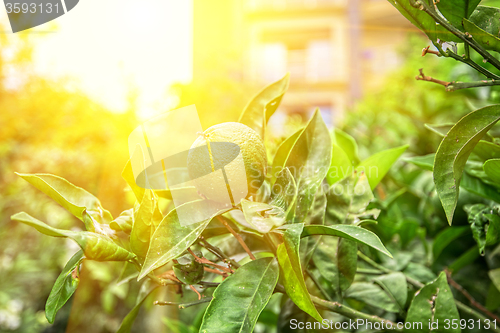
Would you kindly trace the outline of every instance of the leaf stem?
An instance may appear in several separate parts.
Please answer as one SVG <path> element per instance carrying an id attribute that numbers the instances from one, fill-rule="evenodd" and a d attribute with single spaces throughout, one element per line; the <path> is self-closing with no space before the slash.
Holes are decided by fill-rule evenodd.
<path id="1" fill-rule="evenodd" d="M 232 229 L 226 221 L 218 216 L 217 217 L 217 218 L 230 232 L 236 238 L 240 244 L 248 254 L 251 259 L 254 260 L 256 259 L 252 252 L 251 252 L 249 248 L 239 234 Z"/>
<path id="2" fill-rule="evenodd" d="M 239 263 L 232 259 L 217 247 L 210 244 L 205 238 L 201 236 L 200 235 L 199 240 L 200 245 L 204 247 L 215 255 L 222 259 L 224 262 L 224 259 L 231 264 L 232 267 L 236 268 L 236 269 L 240 267 Z"/>
<path id="3" fill-rule="evenodd" d="M 204 303 L 210 302 L 211 301 L 213 297 L 206 297 L 194 302 L 185 303 L 169 302 L 160 301 L 156 301 L 153 303 L 154 305 L 167 306 L 178 306 L 179 309 L 184 309 L 193 306 L 198 305 Z"/>
<path id="4" fill-rule="evenodd" d="M 379 316 L 372 315 L 358 311 L 337 302 L 332 302 L 321 299 L 315 296 L 311 296 L 311 300 L 317 305 L 323 308 L 342 315 L 349 318 L 354 319 L 362 319 L 368 322 L 377 322 L 382 324 L 384 328 L 381 329 L 387 328 L 385 329 L 397 332 L 402 332 L 402 329 L 398 329 L 396 323 L 389 320 L 378 317 Z M 387 323 L 388 324 L 392 325 L 392 328 L 388 327 Z"/>

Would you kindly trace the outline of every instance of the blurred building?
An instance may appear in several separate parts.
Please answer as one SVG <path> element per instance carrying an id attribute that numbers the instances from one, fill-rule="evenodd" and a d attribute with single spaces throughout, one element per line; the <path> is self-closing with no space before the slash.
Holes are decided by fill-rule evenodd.
<path id="1" fill-rule="evenodd" d="M 315 108 L 319 107 L 325 120 L 330 125 L 340 118 L 348 105 L 365 91 L 371 89 L 381 82 L 383 75 L 401 63 L 396 50 L 413 27 L 387 0 L 194 0 L 194 54 L 193 79 L 206 76 L 227 76 L 237 81 L 263 86 L 280 78 L 288 71 L 291 75 L 290 88 L 280 108 L 281 113 L 296 113 L 307 117 Z M 273 120 L 280 122 L 279 116 Z"/>

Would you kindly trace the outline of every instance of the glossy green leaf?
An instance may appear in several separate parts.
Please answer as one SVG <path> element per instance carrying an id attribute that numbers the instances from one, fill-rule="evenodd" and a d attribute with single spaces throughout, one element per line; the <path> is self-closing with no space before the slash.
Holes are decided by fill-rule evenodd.
<path id="1" fill-rule="evenodd" d="M 475 147 L 473 151 L 474 154 L 480 158 L 483 162 L 490 159 L 499 159 L 500 157 L 500 145 L 490 142 L 482 140 L 480 140 Z"/>
<path id="2" fill-rule="evenodd" d="M 245 108 L 240 116 L 238 122 L 242 123 L 253 129 L 256 132 L 264 139 L 267 122 L 277 109 L 284 95 L 288 88 L 289 82 L 289 74 L 286 74 L 283 78 L 273 83 L 266 87 L 253 98 Z"/>
<path id="3" fill-rule="evenodd" d="M 375 307 L 377 307 L 389 312 L 399 312 L 399 307 L 395 300 L 389 296 L 389 294 L 376 284 L 363 282 L 359 282 L 353 284 L 350 288 L 346 290 L 344 297 L 357 300 Z"/>
<path id="4" fill-rule="evenodd" d="M 284 242 L 278 246 L 277 254 L 279 263 L 282 269 L 283 275 L 284 286 L 287 294 L 299 308 L 310 315 L 315 319 L 321 322 L 322 318 L 313 304 L 305 283 L 300 261 L 299 251 L 300 243 L 300 239 L 304 226 L 302 223 L 290 224 L 284 233 Z"/>
<path id="5" fill-rule="evenodd" d="M 404 152 L 409 146 L 405 145 L 400 147 L 389 149 L 375 154 L 360 163 L 355 169 L 359 172 L 364 172 L 366 175 L 371 188 L 373 190 L 383 178 L 387 173 L 392 166 L 397 160 Z"/>
<path id="6" fill-rule="evenodd" d="M 83 250 L 87 259 L 99 261 L 125 261 L 133 259 L 135 255 L 115 243 L 109 238 L 100 234 L 85 231 L 77 232 L 54 228 L 38 220 L 23 212 L 12 215 L 11 219 L 18 221 L 33 227 L 43 234 L 54 237 L 65 237 L 73 239 Z"/>
<path id="7" fill-rule="evenodd" d="M 358 226 L 346 225 L 320 226 L 322 225 L 308 225 L 303 228 L 301 237 L 306 237 L 314 235 L 325 235 L 342 237 L 368 246 L 392 258 L 391 254 L 385 247 L 380 240 L 377 235 L 370 231 Z"/>
<path id="8" fill-rule="evenodd" d="M 439 328 L 432 331 L 441 332 L 460 333 L 460 328 L 458 327 L 455 329 L 451 327 L 445 328 L 445 320 L 458 322 L 460 319 L 453 295 L 447 282 L 446 274 L 442 272 L 437 279 L 429 283 L 417 292 L 410 305 L 406 319 L 407 323 L 416 323 L 422 323 L 423 330 L 405 330 L 404 332 L 429 332 L 429 321 L 438 322 Z"/>
<path id="9" fill-rule="evenodd" d="M 180 224 L 176 209 L 167 214 L 164 218 L 152 236 L 149 249 L 144 262 L 142 270 L 137 280 L 142 279 L 153 270 L 162 266 L 183 253 L 194 243 L 204 230 L 212 218 L 207 219 L 203 221 L 183 226 Z M 192 205 L 192 203 L 187 203 L 184 205 Z M 222 211 L 214 215 L 222 214 Z"/>
<path id="10" fill-rule="evenodd" d="M 348 155 L 344 151 L 344 150 L 337 145 L 332 143 L 332 157 L 331 164 L 328 171 L 326 178 L 329 185 L 331 185 L 346 177 L 350 174 L 354 172 L 354 167 Z"/>
<path id="11" fill-rule="evenodd" d="M 460 187 L 470 192 L 490 200 L 500 203 L 500 189 L 494 186 L 487 184 L 485 180 L 474 177 L 469 175 L 469 172 L 464 172 L 462 178 L 461 182 Z"/>
<path id="12" fill-rule="evenodd" d="M 433 153 L 434 154 L 430 154 L 423 156 L 417 156 L 404 158 L 405 161 L 413 164 L 425 170 L 432 171 L 433 171 L 434 160 L 435 158 L 435 154 Z"/>
<path id="13" fill-rule="evenodd" d="M 98 232 L 99 227 L 98 224 L 106 224 L 112 221 L 113 219 L 110 213 L 102 208 L 100 201 L 94 196 L 85 190 L 72 184 L 63 178 L 49 174 L 26 174 L 16 173 L 21 177 L 54 200 L 76 217 L 84 222 L 83 213 L 85 210 L 92 218 L 95 224 L 86 225 L 87 231 L 94 231 Z"/>
<path id="14" fill-rule="evenodd" d="M 491 214 L 485 214 L 484 216 L 488 219 L 489 223 L 486 235 L 486 245 L 493 245 L 498 243 L 500 239 L 500 217 L 499 215 Z"/>
<path id="15" fill-rule="evenodd" d="M 130 244 L 132 251 L 140 257 L 145 258 L 147 254 L 149 246 L 151 235 L 154 231 L 153 216 L 156 204 L 157 204 L 154 192 L 148 189 L 144 193 L 143 198 L 139 206 L 134 215 L 134 221 L 130 237 Z"/>
<path id="16" fill-rule="evenodd" d="M 286 161 L 286 165 L 290 170 L 296 181 L 298 192 L 298 196 L 293 209 L 294 216 L 293 222 L 302 222 L 306 216 L 309 209 L 314 199 L 314 195 L 327 173 L 331 160 L 331 141 L 329 132 L 318 109 L 314 114 L 296 141 Z"/>
<path id="17" fill-rule="evenodd" d="M 373 281 L 380 285 L 389 296 L 395 300 L 400 310 L 404 309 L 406 304 L 408 292 L 408 288 L 406 278 L 404 274 L 400 272 L 396 272 L 388 274 L 381 275 L 373 279 Z"/>
<path id="18" fill-rule="evenodd" d="M 288 168 L 285 168 L 278 173 L 275 182 L 271 189 L 270 200 L 270 204 L 280 207 L 285 213 L 287 217 L 293 207 L 296 199 L 297 199 L 297 187 L 293 176 Z"/>
<path id="19" fill-rule="evenodd" d="M 470 154 L 483 135 L 500 119 L 500 106 L 496 105 L 492 105 L 480 109 L 470 113 L 464 117 L 453 127 L 442 141 L 437 151 L 434 163 L 434 181 L 436 186 L 436 190 L 444 208 L 449 224 L 451 225 L 455 209 L 458 201 L 459 187 L 465 165 Z"/>
<path id="20" fill-rule="evenodd" d="M 433 18 L 426 13 L 417 7 L 412 6 L 412 2 L 407 0 L 389 0 L 389 4 L 390 3 L 405 17 L 414 25 L 421 30 L 428 36 L 430 40 L 436 42 L 438 38 L 443 41 L 452 41 L 459 42 L 461 41 L 450 33 L 444 30 L 444 28 L 437 26 Z"/>
<path id="21" fill-rule="evenodd" d="M 351 240 L 334 237 L 322 237 L 316 249 L 312 258 L 316 267 L 323 278 L 330 283 L 332 288 L 338 293 L 349 288 L 354 280 L 357 268 L 357 243 Z"/>
<path id="22" fill-rule="evenodd" d="M 305 220 L 305 225 L 325 225 L 325 215 L 327 202 L 325 192 L 324 194 L 322 186 L 320 186 L 314 197 L 314 201 L 311 207 Z M 300 250 L 300 257 L 303 267 L 307 268 L 310 261 L 318 245 L 322 238 L 321 235 L 317 237 L 309 237 L 301 239 Z"/>
<path id="23" fill-rule="evenodd" d="M 134 193 L 135 197 L 136 197 L 137 201 L 141 202 L 144 195 L 145 189 L 140 187 L 136 184 L 136 180 L 134 177 L 132 167 L 130 160 L 128 160 L 127 163 L 122 172 L 122 177 L 127 183 Z"/>
<path id="24" fill-rule="evenodd" d="M 300 129 L 293 134 L 282 142 L 278 148 L 274 157 L 271 170 L 271 184 L 274 184 L 277 178 L 281 173 L 283 169 L 285 169 L 286 162 L 297 140 L 304 129 Z"/>
<path id="25" fill-rule="evenodd" d="M 472 15 L 466 21 L 465 18 L 463 24 L 467 32 L 471 33 L 476 40 L 486 48 L 484 49 L 492 50 L 500 52 L 500 41 L 499 37 L 500 29 L 500 8 L 484 6 L 478 6 Z"/>
<path id="26" fill-rule="evenodd" d="M 142 285 L 134 307 L 126 316 L 122 322 L 117 332 L 118 333 L 130 333 L 134 322 L 139 313 L 141 307 L 146 299 L 146 298 L 159 286 L 150 280 L 146 280 Z"/>
<path id="27" fill-rule="evenodd" d="M 486 161 L 483 166 L 483 168 L 486 174 L 496 183 L 500 184 L 500 159 L 493 159 Z"/>
<path id="28" fill-rule="evenodd" d="M 433 256 L 435 260 L 436 260 L 444 249 L 450 244 L 457 239 L 469 232 L 470 232 L 470 227 L 466 226 L 461 226 L 459 227 L 451 227 L 443 229 L 435 238 L 433 244 Z"/>
<path id="29" fill-rule="evenodd" d="M 358 148 L 357 144 L 355 140 L 352 136 L 341 130 L 335 127 L 332 138 L 334 144 L 341 148 L 347 156 L 350 161 L 351 166 L 357 166 L 360 162 L 358 154 Z"/>
<path id="30" fill-rule="evenodd" d="M 448 0 L 444 1 L 435 2 L 439 10 L 448 21 L 456 28 L 463 31 L 462 22 L 462 18 L 469 18 L 479 4 L 481 0 Z"/>
<path id="31" fill-rule="evenodd" d="M 271 297 L 278 280 L 279 272 L 279 267 L 275 258 L 260 258 L 262 259 L 253 260 L 242 266 L 232 275 L 225 279 L 216 289 L 213 294 L 213 298 L 206 311 L 199 332 L 208 333 L 215 333 L 252 332 L 259 316 Z"/>
<path id="32" fill-rule="evenodd" d="M 133 221 L 133 208 L 124 211 L 115 219 L 109 224 L 110 228 L 117 232 L 120 231 L 130 235 L 132 229 Z"/>
<path id="33" fill-rule="evenodd" d="M 56 314 L 66 303 L 76 290 L 79 283 L 79 276 L 77 271 L 75 275 L 72 271 L 78 270 L 78 267 L 83 259 L 83 251 L 80 250 L 69 260 L 55 282 L 50 293 L 45 306 L 45 314 L 49 323 L 54 323 Z"/>
<path id="34" fill-rule="evenodd" d="M 358 175 L 356 174 L 352 174 L 333 185 L 332 185 L 326 194 L 327 201 L 328 201 L 326 218 L 327 224 L 350 224 L 354 223 L 359 215 L 364 213 L 369 203 L 372 201 L 374 197 L 367 178 L 365 174 Z"/>
<path id="35" fill-rule="evenodd" d="M 486 50 L 490 50 L 500 52 L 500 38 L 484 30 L 479 26 L 475 23 L 467 19 L 463 19 L 463 25 L 466 31 L 473 36 L 476 41 L 483 46 Z"/>

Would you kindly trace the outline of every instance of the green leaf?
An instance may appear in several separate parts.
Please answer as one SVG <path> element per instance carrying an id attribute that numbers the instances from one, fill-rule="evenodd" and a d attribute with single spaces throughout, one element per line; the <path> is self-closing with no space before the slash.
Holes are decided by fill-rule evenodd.
<path id="1" fill-rule="evenodd" d="M 439 10 L 448 21 L 456 28 L 463 31 L 462 22 L 462 18 L 469 18 L 479 4 L 481 0 L 450 0 L 444 1 L 435 2 Z"/>
<path id="2" fill-rule="evenodd" d="M 443 229 L 435 238 L 433 244 L 433 255 L 435 261 L 444 249 L 450 244 L 457 239 L 470 231 L 470 227 L 466 226 L 462 226 L 458 227 L 451 227 Z"/>
<path id="3" fill-rule="evenodd" d="M 130 235 L 132 229 L 133 221 L 133 208 L 132 208 L 122 212 L 120 215 L 109 224 L 110 228 L 117 232 L 121 231 L 129 235 Z"/>
<path id="4" fill-rule="evenodd" d="M 278 280 L 279 272 L 279 267 L 275 258 L 263 258 L 261 259 L 253 260 L 242 266 L 232 275 L 225 279 L 216 289 L 213 294 L 213 298 L 206 311 L 199 332 L 208 333 L 225 333 L 242 332 L 252 333 L 261 312 L 265 307 L 272 295 Z"/>
<path id="5" fill-rule="evenodd" d="M 430 154 L 422 156 L 417 156 L 404 158 L 405 161 L 413 164 L 425 170 L 433 171 L 434 160 L 435 158 L 435 154 L 433 153 L 434 154 Z"/>
<path id="6" fill-rule="evenodd" d="M 485 211 L 489 213 L 490 208 L 483 204 L 464 205 L 464 209 L 468 216 L 468 220 L 470 227 L 472 231 L 473 237 L 476 242 L 478 246 L 479 252 L 484 256 L 484 251 L 486 244 L 486 234 L 489 222 L 487 218 L 484 215 Z"/>
<path id="7" fill-rule="evenodd" d="M 130 160 L 128 160 L 127 163 L 122 172 L 122 177 L 127 183 L 134 193 L 135 197 L 136 197 L 137 201 L 141 202 L 143 198 L 145 191 L 145 189 L 140 187 L 136 184 L 136 180 L 133 173 L 132 166 Z"/>
<path id="8" fill-rule="evenodd" d="M 18 221 L 33 227 L 43 234 L 54 237 L 65 237 L 73 239 L 83 250 L 87 259 L 99 261 L 127 261 L 133 259 L 135 255 L 116 244 L 109 238 L 100 234 L 85 231 L 77 232 L 59 229 L 54 228 L 34 218 L 26 213 L 22 212 L 12 216 L 11 219 Z"/>
<path id="9" fill-rule="evenodd" d="M 473 151 L 473 153 L 479 157 L 482 161 L 485 161 L 491 159 L 496 159 L 500 158 L 500 145 L 490 142 L 482 140 L 480 140 L 477 144 Z"/>
<path id="10" fill-rule="evenodd" d="M 411 324 L 419 322 L 422 324 L 423 330 L 406 330 L 403 332 L 427 332 L 429 329 L 429 321 L 438 322 L 439 328 L 432 331 L 441 332 L 460 333 L 460 328 L 444 328 L 445 320 L 454 321 L 458 322 L 460 319 L 453 295 L 448 285 L 446 276 L 443 271 L 436 280 L 426 285 L 415 294 L 408 311 L 406 322 Z"/>
<path id="11" fill-rule="evenodd" d="M 486 245 L 492 245 L 498 243 L 498 242 L 500 238 L 500 216 L 492 214 L 487 214 L 483 215 L 489 220 L 489 225 L 487 230 L 486 239 Z"/>
<path id="12" fill-rule="evenodd" d="M 345 132 L 335 127 L 333 134 L 333 143 L 342 149 L 347 156 L 350 161 L 351 166 L 357 166 L 360 162 L 358 154 L 358 147 L 356 142 L 354 138 Z M 336 155 L 331 155 L 334 156 Z"/>
<path id="13" fill-rule="evenodd" d="M 146 298 L 159 286 L 150 280 L 146 280 L 142 285 L 134 307 L 126 316 L 122 322 L 117 332 L 118 333 L 130 333 L 133 324 L 135 320 L 139 313 L 141 307 L 146 299 Z"/>
<path id="14" fill-rule="evenodd" d="M 407 300 L 408 288 L 405 275 L 400 272 L 393 273 L 377 276 L 373 281 L 380 285 L 384 289 L 396 302 L 400 310 L 404 310 Z"/>
<path id="15" fill-rule="evenodd" d="M 157 204 L 154 192 L 148 189 L 144 193 L 141 204 L 134 214 L 134 221 L 130 237 L 130 244 L 132 251 L 140 257 L 145 258 L 148 252 L 151 235 L 154 231 L 153 216 L 156 205 Z"/>
<path id="16" fill-rule="evenodd" d="M 346 177 L 350 174 L 354 172 L 354 168 L 350 159 L 348 155 L 344 151 L 344 150 L 337 145 L 332 143 L 332 159 L 326 178 L 329 185 L 331 185 Z"/>
<path id="17" fill-rule="evenodd" d="M 466 171 L 463 175 L 460 186 L 467 191 L 475 194 L 490 200 L 496 201 L 496 202 L 500 203 L 500 189 L 486 183 L 484 179 L 481 179 L 471 176 Z"/>
<path id="18" fill-rule="evenodd" d="M 300 261 L 299 251 L 301 234 L 304 228 L 303 223 L 299 223 L 289 225 L 284 234 L 284 242 L 278 246 L 277 254 L 279 263 L 282 269 L 283 275 L 284 286 L 287 294 L 299 308 L 310 315 L 315 319 L 321 322 L 322 318 L 313 304 L 305 283 Z"/>
<path id="19" fill-rule="evenodd" d="M 196 284 L 202 280 L 204 276 L 204 268 L 203 264 L 198 263 L 191 254 L 187 254 L 177 259 L 177 263 L 173 265 L 173 270 L 176 276 L 181 282 L 185 284 L 190 285 Z M 201 257 L 201 252 L 198 254 L 195 252 L 198 257 Z"/>
<path id="20" fill-rule="evenodd" d="M 322 237 L 313 255 L 313 260 L 315 265 L 323 278 L 329 282 L 337 294 L 349 288 L 354 280 L 357 268 L 357 245 L 354 241 L 346 239 L 341 239 L 334 237 Z"/>
<path id="21" fill-rule="evenodd" d="M 372 232 L 361 227 L 349 225 L 335 225 L 331 226 L 313 225 L 304 226 L 301 237 L 306 237 L 314 235 L 325 235 L 342 237 L 368 246 L 392 258 L 391 253 L 387 250 L 378 237 Z"/>
<path id="22" fill-rule="evenodd" d="M 300 129 L 289 137 L 284 141 L 280 145 L 277 150 L 274 158 L 271 170 L 271 184 L 274 184 L 278 176 L 285 168 L 286 162 L 297 140 L 304 129 Z"/>
<path id="23" fill-rule="evenodd" d="M 263 138 L 264 138 L 267 123 L 278 107 L 284 95 L 288 88 L 289 82 L 289 74 L 286 74 L 283 78 L 273 83 L 266 87 L 253 98 L 245 108 L 240 116 L 238 122 L 242 123 L 253 129 L 256 132 Z"/>
<path id="24" fill-rule="evenodd" d="M 288 216 L 294 204 L 297 197 L 297 187 L 293 176 L 288 168 L 285 168 L 278 173 L 276 180 L 274 184 L 271 189 L 270 203 L 275 206 L 279 207 L 285 212 L 285 216 Z"/>
<path id="25" fill-rule="evenodd" d="M 500 184 L 500 159 L 490 159 L 492 160 L 488 160 L 484 163 L 483 168 L 486 174 L 496 183 Z"/>
<path id="26" fill-rule="evenodd" d="M 79 273 L 73 274 L 73 271 L 78 270 L 78 267 L 83 259 L 83 251 L 80 250 L 69 260 L 55 282 L 50 293 L 45 306 L 45 314 L 49 323 L 54 323 L 56 314 L 66 303 L 76 290 L 80 280 L 78 274 Z"/>
<path id="27" fill-rule="evenodd" d="M 469 20 L 464 18 L 463 21 L 463 25 L 466 31 L 471 34 L 476 41 L 483 46 L 486 50 L 490 50 L 500 52 L 500 38 L 484 30 L 479 26 L 477 20 L 475 23 Z"/>
<path id="28" fill-rule="evenodd" d="M 149 249 L 145 259 L 143 267 L 138 279 L 139 280 L 143 278 L 153 270 L 164 265 L 184 252 L 195 242 L 213 217 L 222 213 L 223 211 L 216 213 L 210 218 L 203 221 L 183 226 L 180 224 L 176 209 L 167 214 L 164 218 L 152 236 Z M 194 203 L 187 203 L 183 205 L 191 205 Z"/>
<path id="29" fill-rule="evenodd" d="M 49 174 L 27 174 L 15 173 L 18 175 L 54 200 L 76 217 L 84 222 L 83 213 L 85 210 L 92 218 L 93 224 L 86 224 L 87 230 L 99 232 L 101 222 L 107 224 L 113 220 L 112 216 L 108 211 L 103 209 L 99 200 L 94 196 L 85 190 L 72 184 L 63 178 Z"/>
<path id="30" fill-rule="evenodd" d="M 345 298 L 351 298 L 382 309 L 389 312 L 399 312 L 399 307 L 395 300 L 389 296 L 390 295 L 386 292 L 379 286 L 372 283 L 360 282 L 353 284 L 350 288 L 346 290 L 345 294 Z"/>
<path id="31" fill-rule="evenodd" d="M 293 210 L 294 214 L 294 222 L 302 222 L 306 216 L 309 209 L 314 199 L 314 195 L 327 173 L 331 162 L 331 141 L 329 132 L 318 109 L 313 116 L 301 133 L 291 151 L 286 161 L 286 165 L 290 170 L 296 181 L 298 192 L 298 196 Z"/>
<path id="32" fill-rule="evenodd" d="M 400 147 L 389 149 L 375 154 L 360 163 L 355 169 L 359 172 L 364 172 L 366 175 L 371 188 L 373 190 L 383 178 L 387 173 L 392 166 L 397 160 L 404 152 L 409 146 L 405 145 Z"/>
<path id="33" fill-rule="evenodd" d="M 330 187 L 326 195 L 328 203 L 326 219 L 329 224 L 350 224 L 354 223 L 358 216 L 362 215 L 365 212 L 368 205 L 374 198 L 367 178 L 365 174 L 358 175 L 356 174 L 352 174 L 345 178 Z"/>
<path id="34" fill-rule="evenodd" d="M 433 18 L 426 13 L 422 10 L 417 7 L 413 7 L 412 4 L 413 0 L 412 1 L 406 0 L 389 0 L 389 2 L 414 25 L 421 30 L 428 36 L 431 41 L 436 42 L 438 38 L 443 41 L 448 41 L 460 42 L 460 40 L 447 31 L 442 27 L 437 25 Z"/>
<path id="35" fill-rule="evenodd" d="M 489 270 L 488 275 L 496 288 L 498 289 L 496 290 L 500 289 L 500 268 L 496 268 L 498 269 Z"/>
<path id="36" fill-rule="evenodd" d="M 465 165 L 470 154 L 483 135 L 500 119 L 500 106 L 496 105 L 492 105 L 475 111 L 470 113 L 464 117 L 453 127 L 442 141 L 437 151 L 434 163 L 434 181 L 436 186 L 436 190 L 444 208 L 449 224 L 451 225 L 455 209 L 458 201 L 459 187 Z"/>

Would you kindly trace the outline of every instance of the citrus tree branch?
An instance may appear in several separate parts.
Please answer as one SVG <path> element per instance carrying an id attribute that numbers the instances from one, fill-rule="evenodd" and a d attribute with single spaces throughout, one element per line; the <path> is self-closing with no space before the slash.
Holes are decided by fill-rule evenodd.
<path id="1" fill-rule="evenodd" d="M 451 82 L 447 87 L 446 85 L 446 90 L 451 91 L 476 87 L 495 86 L 500 85 L 500 80 L 480 80 L 482 81 L 462 82 Z"/>
<path id="2" fill-rule="evenodd" d="M 223 224 L 238 241 L 240 244 L 244 249 L 252 260 L 254 260 L 256 259 L 252 252 L 251 252 L 249 248 L 239 234 L 231 228 L 227 222 L 219 216 L 217 216 L 218 220 Z"/>
<path id="3" fill-rule="evenodd" d="M 446 29 L 452 33 L 471 47 L 483 57 L 486 61 L 491 63 L 495 67 L 500 70 L 500 61 L 488 52 L 478 43 L 474 39 L 470 34 L 462 32 L 449 23 L 444 17 L 442 17 L 432 8 L 424 1 L 420 0 L 410 0 L 410 4 L 414 7 L 424 11 L 434 19 L 438 23 Z"/>
<path id="4" fill-rule="evenodd" d="M 176 306 L 180 309 L 182 309 L 197 305 L 204 303 L 210 302 L 212 299 L 212 297 L 206 297 L 194 302 L 185 303 L 169 302 L 160 301 L 156 301 L 153 303 L 154 305 L 167 306 Z"/>

